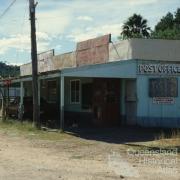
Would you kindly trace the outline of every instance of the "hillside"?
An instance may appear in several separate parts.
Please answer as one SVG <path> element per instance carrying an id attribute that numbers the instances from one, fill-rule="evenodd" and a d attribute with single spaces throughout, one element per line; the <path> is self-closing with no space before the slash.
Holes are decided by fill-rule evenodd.
<path id="1" fill-rule="evenodd" d="M 4 62 L 1 62 L 0 60 L 0 77 L 5 78 L 6 77 L 10 77 L 8 76 L 12 77 L 19 76 L 20 72 L 20 67 L 18 66 L 8 65 Z"/>

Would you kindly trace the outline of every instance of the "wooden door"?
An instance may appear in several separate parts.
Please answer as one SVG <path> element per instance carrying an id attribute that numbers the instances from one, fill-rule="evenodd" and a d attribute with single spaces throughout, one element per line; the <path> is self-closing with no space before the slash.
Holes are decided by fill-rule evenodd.
<path id="1" fill-rule="evenodd" d="M 101 126 L 112 126 L 118 124 L 119 120 L 120 106 L 120 81 L 117 79 L 106 79 L 100 78 L 102 79 L 94 79 L 93 86 L 93 104 L 94 120 L 95 124 Z"/>

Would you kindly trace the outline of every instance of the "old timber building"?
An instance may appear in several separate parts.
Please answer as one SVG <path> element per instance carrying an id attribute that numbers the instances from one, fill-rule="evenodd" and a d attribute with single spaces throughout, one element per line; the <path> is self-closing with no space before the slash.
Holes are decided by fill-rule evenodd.
<path id="1" fill-rule="evenodd" d="M 146 127 L 157 127 L 180 128 L 180 41 L 176 40 L 131 39 L 121 41 L 117 43 L 112 43 L 110 34 L 104 36 L 77 43 L 77 47 L 74 52 L 58 55 L 54 55 L 54 51 L 43 53 L 38 56 L 39 78 L 39 91 L 40 97 L 48 102 L 52 108 L 52 117 L 54 114 L 54 126 L 59 127 L 62 122 L 66 126 L 71 126 L 74 122 L 80 126 L 97 126 L 104 127 L 130 125 L 134 125 Z M 10 81 L 15 84 L 19 83 L 20 91 L 21 106 L 23 106 L 23 97 L 27 97 L 32 96 L 32 90 L 31 63 L 20 66 L 21 76 Z"/>

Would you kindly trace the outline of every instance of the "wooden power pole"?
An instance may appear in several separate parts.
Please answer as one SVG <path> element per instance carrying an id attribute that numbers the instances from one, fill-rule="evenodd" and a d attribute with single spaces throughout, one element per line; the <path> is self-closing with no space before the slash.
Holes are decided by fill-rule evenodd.
<path id="1" fill-rule="evenodd" d="M 33 120 L 37 128 L 40 129 L 41 127 L 40 119 L 39 114 L 39 110 L 38 93 L 38 68 L 37 51 L 36 35 L 35 12 L 37 3 L 35 4 L 34 0 L 29 0 L 29 5 L 31 28 L 31 49 L 32 67 L 32 81 L 33 99 Z"/>

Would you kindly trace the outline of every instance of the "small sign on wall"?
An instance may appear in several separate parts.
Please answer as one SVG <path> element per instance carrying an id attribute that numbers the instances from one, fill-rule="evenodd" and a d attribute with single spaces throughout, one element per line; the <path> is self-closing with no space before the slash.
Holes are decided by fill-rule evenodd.
<path id="1" fill-rule="evenodd" d="M 153 99 L 153 103 L 158 104 L 174 104 L 175 103 L 175 99 L 171 97 L 154 97 Z"/>

